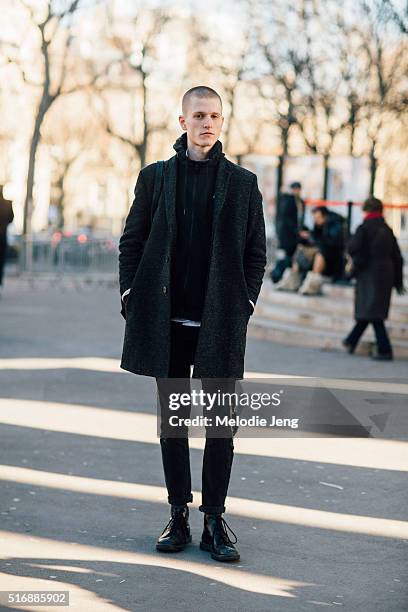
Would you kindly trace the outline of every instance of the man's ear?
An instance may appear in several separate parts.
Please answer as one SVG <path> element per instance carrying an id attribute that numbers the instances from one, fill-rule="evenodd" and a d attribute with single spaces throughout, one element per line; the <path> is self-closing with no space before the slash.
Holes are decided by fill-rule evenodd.
<path id="1" fill-rule="evenodd" d="M 183 115 L 180 115 L 179 118 L 179 123 L 183 130 L 186 131 L 187 129 L 185 122 L 185 119 Z"/>

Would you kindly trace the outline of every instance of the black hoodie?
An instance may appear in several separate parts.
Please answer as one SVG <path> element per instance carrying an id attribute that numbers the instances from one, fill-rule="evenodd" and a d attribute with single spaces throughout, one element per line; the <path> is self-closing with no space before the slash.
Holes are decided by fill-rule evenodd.
<path id="1" fill-rule="evenodd" d="M 183 318 L 200 322 L 203 308 L 208 275 L 211 241 L 214 191 L 216 175 L 219 160 L 223 155 L 221 142 L 217 141 L 212 147 L 206 160 L 202 161 L 191 160 L 186 154 L 187 146 L 187 134 L 183 133 L 177 140 L 173 146 L 177 153 L 177 176 L 176 209 L 177 227 L 175 255 L 172 267 L 172 306 L 171 317 Z"/>

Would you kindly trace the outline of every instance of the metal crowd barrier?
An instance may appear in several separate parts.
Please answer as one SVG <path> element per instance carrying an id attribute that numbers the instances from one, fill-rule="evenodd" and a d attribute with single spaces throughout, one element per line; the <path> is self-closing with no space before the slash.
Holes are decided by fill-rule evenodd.
<path id="1" fill-rule="evenodd" d="M 73 274 L 93 272 L 104 273 L 116 273 L 118 265 L 118 252 L 117 243 L 112 239 L 96 239 L 85 237 L 87 239 L 55 242 L 51 240 L 47 241 L 40 241 L 27 239 L 22 241 L 19 255 L 20 269 L 23 272 L 39 274 L 43 273 L 52 274 Z"/>

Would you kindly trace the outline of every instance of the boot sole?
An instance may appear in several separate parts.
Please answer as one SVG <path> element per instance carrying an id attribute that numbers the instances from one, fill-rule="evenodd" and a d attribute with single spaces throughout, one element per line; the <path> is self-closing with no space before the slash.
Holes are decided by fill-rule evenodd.
<path id="1" fill-rule="evenodd" d="M 236 557 L 231 557 L 227 558 L 227 557 L 220 555 L 215 554 L 217 553 L 212 552 L 212 548 L 210 544 L 207 544 L 203 542 L 200 542 L 200 549 L 211 553 L 211 557 L 215 560 L 223 562 L 231 562 L 240 561 L 240 556 L 238 552 Z"/>
<path id="2" fill-rule="evenodd" d="M 176 552 L 180 552 L 193 541 L 191 536 L 188 541 L 185 544 L 176 546 L 175 545 L 171 546 L 162 545 L 160 544 L 156 544 L 156 550 L 160 552 L 170 552 L 168 553 Z"/>

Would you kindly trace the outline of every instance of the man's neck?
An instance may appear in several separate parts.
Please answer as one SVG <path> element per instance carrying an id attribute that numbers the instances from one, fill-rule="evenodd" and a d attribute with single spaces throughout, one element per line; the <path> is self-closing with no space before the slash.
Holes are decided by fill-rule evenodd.
<path id="1" fill-rule="evenodd" d="M 187 138 L 187 154 L 190 159 L 194 161 L 205 161 L 208 157 L 212 147 L 200 147 L 190 142 Z"/>

